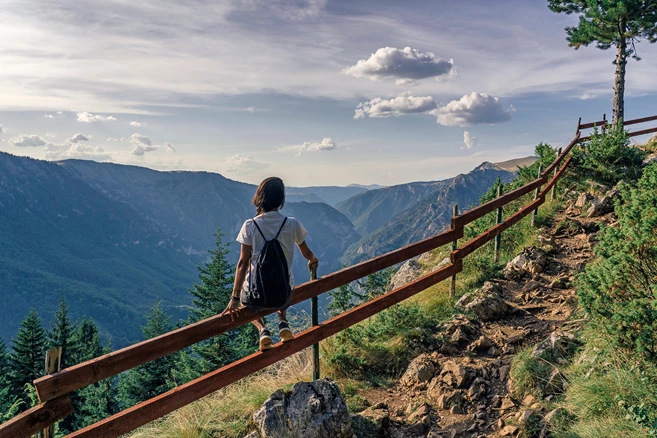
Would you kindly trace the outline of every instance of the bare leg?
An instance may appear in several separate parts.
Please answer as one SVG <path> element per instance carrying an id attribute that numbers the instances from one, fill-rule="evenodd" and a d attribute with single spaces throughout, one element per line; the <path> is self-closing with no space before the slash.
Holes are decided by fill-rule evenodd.
<path id="1" fill-rule="evenodd" d="M 284 310 L 280 310 L 277 312 L 280 320 L 282 320 L 280 321 L 286 320 L 286 309 Z"/>
<path id="2" fill-rule="evenodd" d="M 265 328 L 265 324 L 263 319 L 261 318 L 257 319 L 252 321 L 252 322 L 257 328 L 259 332 Z"/>

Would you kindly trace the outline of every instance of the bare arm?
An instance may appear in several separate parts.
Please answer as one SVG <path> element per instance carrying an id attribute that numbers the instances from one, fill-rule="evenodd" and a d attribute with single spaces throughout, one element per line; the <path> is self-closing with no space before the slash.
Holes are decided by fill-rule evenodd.
<path id="1" fill-rule="evenodd" d="M 241 289 L 246 277 L 249 268 L 252 251 L 252 247 L 249 245 L 241 245 L 240 257 L 236 267 L 236 272 L 232 295 L 230 300 L 226 308 L 221 314 L 230 313 L 232 319 L 232 312 L 238 308 L 240 304 L 239 297 L 240 297 Z"/>
<path id="2" fill-rule="evenodd" d="M 298 246 L 301 253 L 303 257 L 307 260 L 308 260 L 308 270 L 312 270 L 313 265 L 316 267 L 318 263 L 318 259 L 317 258 L 309 247 L 305 241 L 298 245 Z"/>

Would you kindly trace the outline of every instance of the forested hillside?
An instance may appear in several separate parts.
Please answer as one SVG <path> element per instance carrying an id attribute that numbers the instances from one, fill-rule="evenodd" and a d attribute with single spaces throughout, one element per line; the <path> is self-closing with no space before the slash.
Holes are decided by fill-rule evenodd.
<path id="1" fill-rule="evenodd" d="M 162 300 L 162 307 L 175 321 L 186 316 L 189 297 L 187 290 L 196 279 L 196 267 L 208 259 L 207 251 L 215 246 L 213 234 L 220 227 L 227 242 L 232 242 L 242 223 L 255 214 L 250 202 L 256 186 L 230 180 L 220 175 L 206 172 L 159 172 L 144 168 L 75 160 L 53 163 L 0 154 L 0 286 L 5 303 L 0 311 L 0 337 L 8 342 L 31 307 L 35 307 L 45 322 L 50 321 L 62 296 L 69 302 L 72 316 L 77 319 L 84 315 L 97 321 L 103 335 L 111 337 L 116 348 L 138 340 L 147 310 L 157 299 Z M 322 273 L 339 267 L 338 260 L 349 245 L 359 239 L 348 219 L 328 205 L 321 203 L 289 202 L 284 209 L 285 214 L 298 217 L 309 231 L 309 242 L 322 260 Z M 298 256 L 294 270 L 301 282 L 308 278 L 303 261 Z M 233 245 L 228 257 L 230 263 L 236 263 L 237 246 Z"/>

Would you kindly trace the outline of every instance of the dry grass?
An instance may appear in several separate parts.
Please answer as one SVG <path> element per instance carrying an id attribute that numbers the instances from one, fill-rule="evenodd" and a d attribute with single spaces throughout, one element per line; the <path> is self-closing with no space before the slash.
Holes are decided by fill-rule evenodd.
<path id="1" fill-rule="evenodd" d="M 181 409 L 159 421 L 143 427 L 131 435 L 134 438 L 159 438 L 164 436 L 172 438 L 202 438 L 219 437 L 236 438 L 243 437 L 249 430 L 251 416 L 273 392 L 279 389 L 290 389 L 296 382 L 309 381 L 311 374 L 311 357 L 310 350 L 305 350 L 269 367 L 262 371 Z"/>

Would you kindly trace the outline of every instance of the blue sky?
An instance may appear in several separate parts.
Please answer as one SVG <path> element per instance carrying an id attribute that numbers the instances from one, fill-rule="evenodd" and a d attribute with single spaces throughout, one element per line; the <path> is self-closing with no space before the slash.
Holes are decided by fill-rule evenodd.
<path id="1" fill-rule="evenodd" d="M 155 0 L 131 1 L 6 0 L 0 14 L 0 151 L 52 160 L 78 158 L 138 165 L 164 170 L 181 169 L 219 172 L 230 178 L 254 183 L 271 174 L 282 176 L 290 185 L 396 184 L 409 181 L 442 179 L 469 170 L 485 160 L 500 161 L 531 154 L 536 143 L 566 144 L 572 136 L 578 116 L 589 122 L 611 112 L 614 52 L 588 48 L 575 51 L 566 45 L 564 27 L 575 23 L 575 17 L 553 14 L 541 0 L 477 1 L 418 0 L 398 1 L 266 0 L 187 1 Z M 644 42 L 637 47 L 642 60 L 628 62 L 626 118 L 656 114 L 657 45 Z"/>

